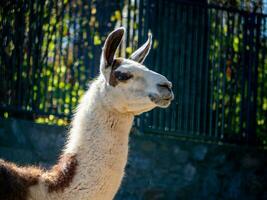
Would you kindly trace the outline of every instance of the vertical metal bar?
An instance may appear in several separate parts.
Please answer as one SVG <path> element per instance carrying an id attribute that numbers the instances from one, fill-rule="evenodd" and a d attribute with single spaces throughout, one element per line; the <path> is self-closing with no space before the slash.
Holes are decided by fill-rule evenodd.
<path id="1" fill-rule="evenodd" d="M 253 48 L 253 39 L 254 33 L 252 23 L 253 25 L 253 21 L 254 15 L 250 14 L 249 16 L 248 25 L 248 30 L 249 35 L 247 47 L 246 48 L 248 56 L 248 73 L 247 94 L 247 105 L 246 120 L 246 124 L 247 128 L 246 133 L 246 142 L 249 142 L 249 136 L 251 133 L 252 132 L 251 127 L 251 120 L 250 118 L 252 113 L 251 112 L 251 107 L 252 83 L 252 76 L 253 70 L 252 72 L 253 64 L 252 62 L 253 58 L 252 50 Z"/>
<path id="2" fill-rule="evenodd" d="M 81 85 L 82 81 L 81 83 L 81 61 L 80 59 L 83 52 L 83 49 L 79 48 L 78 47 L 77 53 L 78 53 L 77 57 L 78 55 L 77 63 L 78 61 L 77 68 L 77 80 L 79 85 Z M 83 19 L 85 15 L 85 10 L 81 2 L 80 6 L 82 7 L 81 9 L 80 7 L 81 13 L 80 19 L 78 23 L 79 23 L 79 28 L 78 41 L 81 41 L 83 37 L 83 29 L 80 27 L 83 27 Z M 76 91 L 75 98 L 78 99 L 79 97 L 79 89 L 76 89 Z"/>
<path id="3" fill-rule="evenodd" d="M 133 49 L 137 48 L 138 46 L 138 42 L 136 43 L 135 39 L 136 33 L 138 34 L 137 18 L 137 0 L 134 0 L 134 4 L 133 6 L 134 8 L 133 13 L 133 17 L 132 24 L 133 22 L 132 33 L 132 45 Z"/>
<path id="4" fill-rule="evenodd" d="M 230 64 L 227 64 L 227 70 L 229 70 L 228 75 L 230 79 L 229 82 L 227 89 L 229 92 L 228 91 L 229 97 L 229 105 L 227 109 L 228 111 L 227 118 L 227 122 L 225 122 L 225 127 L 226 125 L 228 130 L 232 130 L 232 124 L 231 126 L 232 119 L 231 121 L 233 113 L 235 113 L 236 108 L 237 107 L 233 105 L 236 104 L 236 99 L 235 95 L 237 95 L 237 85 L 239 76 L 237 74 L 239 73 L 232 73 L 232 69 L 236 69 L 236 71 L 240 70 L 236 67 L 240 65 L 239 64 L 234 62 L 234 59 L 232 59 Z M 232 30 L 235 29 L 231 27 L 231 36 L 230 35 L 230 30 L 226 30 L 228 31 L 228 37 L 231 37 L 231 40 L 229 42 L 228 40 L 228 45 L 227 50 L 231 45 L 231 50 L 234 39 L 233 38 L 238 36 L 239 39 L 240 30 L 241 29 L 237 28 L 236 33 Z M 235 23 L 236 19 L 233 23 L 233 27 L 237 27 L 240 26 L 241 23 L 239 14 L 235 14 L 234 17 L 237 16 L 237 24 Z M 230 56 L 230 58 L 234 58 L 236 53 L 232 50 L 232 52 Z M 240 47 L 240 40 L 238 43 L 238 51 L 237 53 L 239 54 L 241 48 Z M 228 71 L 224 72 L 227 73 L 227 72 Z M 237 36 L 234 35 L 236 34 Z"/>
<path id="5" fill-rule="evenodd" d="M 174 89 L 173 90 L 176 97 L 170 108 L 171 110 L 170 117 L 171 117 L 169 125 L 170 131 L 175 132 L 176 128 L 174 127 L 176 127 L 177 107 L 177 99 L 176 101 L 177 96 L 176 96 L 177 94 L 177 62 L 178 58 L 177 51 L 177 40 L 179 43 L 178 37 L 178 33 L 177 26 L 178 28 L 177 20 L 177 16 L 178 10 L 177 3 L 173 3 L 171 11 L 171 21 L 170 19 L 171 27 L 171 35 L 172 37 L 170 39 L 170 50 L 171 52 L 169 61 L 171 65 L 172 66 L 168 68 L 168 74 L 171 78 L 171 81 L 175 84 L 173 85 Z"/>
<path id="6" fill-rule="evenodd" d="M 215 60 L 214 62 L 216 51 L 215 44 L 217 29 L 218 16 L 216 11 L 215 13 L 214 22 L 212 20 L 211 21 L 212 26 L 211 27 L 212 30 L 211 35 L 214 35 L 210 37 L 214 39 L 212 41 L 213 49 L 213 50 L 211 54 L 211 68 L 210 66 L 211 72 L 211 78 L 210 95 L 210 103 L 209 126 L 209 136 L 212 136 L 213 130 L 214 132 L 213 125 L 213 101 L 214 91 L 215 73 Z M 211 8 L 211 15 L 213 15 L 213 11 Z M 214 27 L 213 28 L 213 23 L 214 23 Z"/>
<path id="7" fill-rule="evenodd" d="M 129 47 L 130 43 L 130 26 L 131 18 L 130 20 L 131 16 L 131 8 L 130 10 L 131 4 L 131 0 L 128 0 L 127 5 L 127 24 L 126 39 L 126 47 Z M 127 57 L 129 56 L 126 52 L 126 57 Z"/>
<path id="8" fill-rule="evenodd" d="M 53 110 L 54 106 L 55 106 L 53 101 L 54 97 L 54 85 L 55 69 L 55 65 L 57 50 L 57 40 L 56 40 L 58 32 L 57 33 L 57 29 L 56 27 L 60 17 L 57 17 L 56 20 L 55 24 L 54 27 L 55 25 L 55 30 L 56 30 L 54 34 L 56 35 L 56 36 L 53 41 L 55 48 L 54 46 L 53 58 L 51 72 L 51 89 L 50 102 L 50 106 L 49 113 L 53 113 Z M 60 16 L 59 11 L 58 3 L 56 3 L 56 8 L 55 10 L 56 16 Z"/>
<path id="9" fill-rule="evenodd" d="M 175 32 L 174 41 L 174 47 L 175 53 L 173 57 L 173 72 L 174 92 L 175 96 L 174 113 L 174 131 L 178 132 L 178 123 L 179 111 L 180 103 L 179 105 L 180 96 L 179 87 L 180 81 L 181 81 L 179 72 L 181 55 L 181 50 L 180 46 L 181 42 L 181 27 L 183 27 L 181 22 L 181 18 L 180 16 L 182 12 L 181 11 L 181 5 L 179 4 L 175 4 L 175 16 L 174 23 L 177 24 L 173 27 L 175 27 L 174 34 Z"/>
<path id="10" fill-rule="evenodd" d="M 192 66 L 192 71 L 190 76 L 191 78 L 191 87 L 190 91 L 192 91 L 192 95 L 190 105 L 191 105 L 189 110 L 191 114 L 189 126 L 190 132 L 191 130 L 193 134 L 198 134 L 198 130 L 196 128 L 195 124 L 197 123 L 196 114 L 197 110 L 196 110 L 199 98 L 198 93 L 198 89 L 201 84 L 198 83 L 198 79 L 200 72 L 197 72 L 197 61 L 199 65 L 198 68 L 202 68 L 202 64 L 199 59 L 198 54 L 198 50 L 202 48 L 203 47 L 199 45 L 200 40 L 202 40 L 198 38 L 201 37 L 200 32 L 201 28 L 200 18 L 201 20 L 200 8 L 196 6 L 195 6 L 191 8 L 193 12 L 192 15 L 192 19 L 196 19 L 197 20 L 192 20 L 192 46 L 197 48 L 192 48 L 191 52 L 190 59 L 192 59 L 192 63 L 190 67 Z"/>
<path id="11" fill-rule="evenodd" d="M 221 105 L 222 103 L 221 120 L 221 124 L 220 137 L 222 140 L 224 136 L 225 118 L 225 105 L 226 87 L 226 59 L 228 59 L 229 49 L 233 47 L 228 48 L 229 43 L 232 44 L 234 43 L 231 41 L 230 40 L 230 35 L 229 30 L 233 28 L 231 27 L 230 26 L 230 21 L 232 21 L 232 26 L 234 26 L 234 23 L 232 19 L 233 18 L 229 19 L 231 15 L 233 14 L 228 12 L 227 15 L 227 31 L 225 40 L 225 48 L 227 48 L 226 53 L 224 53 L 222 54 L 222 58 L 223 58 L 221 63 L 223 67 L 222 87 L 222 98 Z M 224 29 L 222 30 L 224 33 Z M 225 27 L 221 27 L 223 28 Z"/>
<path id="12" fill-rule="evenodd" d="M 44 98 L 46 91 L 46 90 L 44 87 L 43 80 L 42 82 L 43 76 L 43 70 L 44 66 L 42 62 L 42 48 L 44 36 L 43 26 L 44 20 L 44 4 L 45 6 L 44 0 L 41 0 L 39 4 L 38 6 L 37 4 L 37 14 L 38 22 L 36 26 L 38 27 L 37 32 L 37 37 L 38 41 L 36 50 L 36 54 L 35 56 L 37 60 L 36 62 L 37 66 L 37 79 L 36 84 L 39 89 L 37 90 L 36 95 L 36 103 L 35 101 L 37 112 L 41 111 L 40 110 L 40 103 L 43 99 L 44 102 Z"/>
<path id="13" fill-rule="evenodd" d="M 203 64 L 205 65 L 203 77 L 204 81 L 204 97 L 201 105 L 200 104 L 199 115 L 199 119 L 201 115 L 201 110 L 203 111 L 203 122 L 202 120 L 203 126 L 203 134 L 207 135 L 208 133 L 207 127 L 208 123 L 208 114 L 209 108 L 208 106 L 212 106 L 208 104 L 208 84 L 210 79 L 209 74 L 210 69 L 209 58 L 210 53 L 211 27 L 212 20 L 210 20 L 210 14 L 211 10 L 210 10 L 206 7 L 204 7 L 204 11 L 205 13 L 203 17 L 202 21 L 204 28 L 206 31 L 202 31 L 206 34 L 204 35 L 202 40 L 203 44 L 202 46 L 204 46 L 204 41 L 207 41 L 207 45 L 206 54 L 201 53 L 200 57 L 202 55 L 206 56 L 205 57 L 204 62 Z M 203 106 L 207 104 L 207 108 L 201 109 L 202 104 L 203 105 Z"/>
<path id="14" fill-rule="evenodd" d="M 74 68 L 74 64 L 72 63 L 70 67 L 71 84 L 70 91 L 70 97 L 69 110 L 73 110 L 75 105 L 73 105 L 72 97 L 73 99 L 74 97 L 73 93 L 74 91 L 74 86 L 76 82 L 76 80 Z M 78 31 L 77 28 L 78 14 L 79 6 L 73 7 L 71 3 L 70 11 L 71 15 L 70 15 L 72 20 L 73 32 L 73 38 L 75 38 L 75 33 L 79 32 Z M 75 62 L 77 58 L 75 52 L 72 53 L 72 58 L 73 62 Z M 74 41 L 72 41 L 72 47 L 74 50 L 74 45 L 75 45 Z"/>
<path id="15" fill-rule="evenodd" d="M 55 31 L 55 26 L 53 27 L 51 27 L 51 23 L 49 22 L 52 16 L 53 16 L 52 12 L 53 6 L 53 1 L 48 1 L 50 2 L 48 8 L 47 12 L 46 10 L 48 17 L 47 15 L 47 20 L 48 26 L 46 34 L 45 32 L 46 39 L 46 43 L 47 43 L 45 48 L 43 58 L 41 63 L 43 63 L 43 64 L 46 69 L 46 71 L 51 69 L 48 63 L 49 55 L 48 53 L 49 49 L 49 45 L 52 41 L 52 36 Z M 46 91 L 45 94 L 44 98 L 45 100 L 43 104 L 43 110 L 44 112 L 48 112 L 49 105 L 47 105 L 49 102 L 49 91 L 47 91 L 49 79 L 50 78 L 48 74 L 45 74 L 44 81 L 44 87 Z M 50 30 L 51 29 L 53 30 Z"/>
<path id="16" fill-rule="evenodd" d="M 145 0 L 143 1 L 147 3 L 145 3 L 145 7 L 144 12 L 145 10 L 144 19 L 144 26 L 143 30 L 144 34 L 142 35 L 146 35 L 148 33 L 149 29 L 149 24 L 148 22 L 151 14 L 150 9 L 151 11 L 151 7 L 155 1 L 154 1 L 150 0 Z M 157 0 L 156 2 L 158 3 L 159 6 L 161 0 Z M 159 8 L 157 9 L 160 9 L 160 5 Z M 158 22 L 153 22 L 156 23 Z"/>
<path id="17" fill-rule="evenodd" d="M 36 1 L 35 14 L 35 30 L 34 45 L 34 49 L 33 54 L 34 52 L 33 59 L 33 66 L 34 64 L 33 70 L 34 68 L 33 77 L 34 82 L 33 86 L 37 88 L 40 88 L 40 80 L 39 82 L 40 70 L 39 59 L 40 59 L 38 50 L 39 48 L 39 33 L 40 35 L 39 28 L 39 24 L 40 20 L 39 13 L 39 7 L 41 3 L 41 1 L 39 0 L 40 1 Z M 32 95 L 33 103 L 33 108 L 34 112 L 38 113 L 38 92 L 37 90 L 33 88 L 33 97 Z"/>
<path id="18" fill-rule="evenodd" d="M 64 81 L 65 84 L 63 96 L 62 97 L 64 106 L 63 109 L 63 113 L 65 113 L 65 109 L 68 109 L 70 112 L 71 114 L 71 109 L 69 106 L 70 102 L 72 101 L 69 97 L 69 93 L 72 91 L 69 91 L 68 86 L 69 84 L 70 86 L 70 78 L 68 78 L 70 67 L 70 66 L 68 63 L 70 48 L 70 39 L 71 23 L 72 21 L 70 17 L 71 15 L 71 4 L 68 5 L 70 6 L 65 7 L 68 9 L 64 11 L 69 19 L 69 20 L 65 22 L 67 27 L 67 44 L 65 48 L 66 54 L 63 60 L 63 63 L 66 68 L 66 70 L 63 81 Z M 69 101 L 66 100 L 69 99 Z"/>
<path id="19" fill-rule="evenodd" d="M 59 47 L 58 45 L 59 54 L 57 55 L 58 57 L 58 62 L 57 78 L 58 80 L 56 88 L 56 109 L 55 114 L 64 113 L 64 110 L 62 104 L 63 103 L 62 100 L 61 96 L 62 92 L 62 89 L 60 89 L 60 83 L 62 78 L 61 75 L 62 71 L 61 70 L 62 61 L 61 63 L 62 57 L 62 48 L 63 34 L 63 30 L 64 12 L 65 12 L 64 5 L 64 0 L 62 0 L 61 3 L 62 7 L 61 8 L 61 20 L 59 24 L 60 29 L 59 32 Z"/>
<path id="20" fill-rule="evenodd" d="M 138 15 L 139 13 L 138 20 L 138 46 L 142 46 L 141 45 L 143 41 L 143 37 L 141 36 L 143 36 L 142 31 L 143 33 L 143 6 L 144 8 L 143 3 L 144 3 L 143 1 L 145 0 L 139 0 L 139 4 Z"/>
<path id="21" fill-rule="evenodd" d="M 204 62 L 203 64 L 204 56 L 203 51 L 204 45 L 203 40 L 204 34 L 203 36 L 204 32 L 203 25 L 204 27 L 203 18 L 203 7 L 196 7 L 198 15 L 197 16 L 198 20 L 195 22 L 197 23 L 196 30 L 196 45 L 200 48 L 196 48 L 195 65 L 196 82 L 194 84 L 195 89 L 196 87 L 196 91 L 193 104 L 196 104 L 195 109 L 193 113 L 193 119 L 195 120 L 194 125 L 194 131 L 196 135 L 200 135 L 200 123 L 201 119 L 200 114 L 200 108 L 202 96 L 202 89 L 204 85 L 204 80 L 202 83 L 202 72 L 204 68 Z"/>
<path id="22" fill-rule="evenodd" d="M 19 45 L 18 36 L 18 31 L 15 32 L 14 29 L 15 31 L 18 27 L 17 26 L 18 23 L 17 22 L 18 9 L 19 5 L 15 5 L 17 6 L 14 6 L 14 13 L 12 26 L 13 30 L 13 35 L 12 32 L 8 33 L 12 36 L 12 40 L 9 42 L 12 42 L 13 46 L 13 49 L 11 53 L 10 54 L 11 60 L 12 74 L 12 78 L 11 85 L 13 85 L 12 88 L 13 95 L 14 95 L 12 99 L 14 101 L 13 103 L 17 109 L 19 109 L 18 104 L 18 89 L 19 85 L 18 81 L 18 75 L 20 71 L 20 68 L 17 63 L 18 62 L 18 58 L 17 57 Z"/>
<path id="23" fill-rule="evenodd" d="M 169 19 L 167 23 L 166 24 L 169 29 L 167 38 L 168 40 L 166 41 L 168 45 L 167 46 L 165 52 L 167 53 L 166 58 L 167 56 L 167 66 L 164 67 L 168 69 L 165 69 L 165 74 L 169 80 L 173 81 L 173 74 L 172 72 L 174 68 L 173 58 L 174 56 L 174 40 L 175 42 L 174 36 L 175 32 L 174 31 L 174 12 L 175 4 L 172 2 L 168 3 L 170 4 L 169 13 L 167 13 L 167 16 L 169 16 Z M 171 131 L 172 129 L 172 125 L 173 117 L 172 119 L 173 113 L 173 105 L 175 104 L 171 104 L 169 108 L 165 110 L 165 128 L 167 131 Z"/>
<path id="24" fill-rule="evenodd" d="M 242 57 L 242 65 L 241 63 L 242 68 L 242 72 L 241 89 L 241 101 L 240 118 L 240 122 L 239 126 L 240 126 L 239 130 L 241 135 L 244 131 L 243 124 L 243 113 L 246 108 L 245 95 L 245 83 L 246 69 L 245 60 L 247 57 L 246 53 L 247 35 L 247 26 L 248 16 L 246 15 L 244 15 L 243 33 L 243 40 Z"/>
<path id="25" fill-rule="evenodd" d="M 187 25 L 187 10 L 185 5 L 181 5 L 181 22 L 182 26 L 181 37 L 181 53 L 179 70 L 179 74 L 181 78 L 181 84 L 179 84 L 179 90 L 180 88 L 178 103 L 179 108 L 180 106 L 180 111 L 178 115 L 178 126 L 180 131 L 184 130 L 184 125 L 183 127 L 184 120 L 184 115 L 183 117 L 184 110 L 185 98 L 185 84 L 184 76 L 185 77 L 184 71 L 185 63 L 185 57 L 186 37 L 185 37 L 187 32 L 186 27 L 187 29 L 186 23 Z"/>
<path id="26" fill-rule="evenodd" d="M 261 16 L 259 16 L 255 15 L 254 18 L 253 22 L 254 26 L 254 31 L 255 33 L 253 39 L 253 47 L 252 49 L 253 59 L 252 63 L 253 62 L 252 66 L 254 71 L 252 72 L 254 73 L 252 79 L 253 77 L 253 96 L 249 98 L 254 101 L 250 102 L 252 103 L 251 120 L 250 119 L 251 126 L 251 130 L 249 133 L 249 143 L 252 144 L 256 144 L 257 134 L 256 126 L 257 122 L 257 110 L 258 84 L 258 75 L 259 59 L 259 49 L 260 45 L 261 29 L 260 31 L 261 23 Z"/>
<path id="27" fill-rule="evenodd" d="M 219 111 L 220 107 L 219 105 L 220 101 L 219 100 L 221 91 L 220 84 L 221 79 L 220 75 L 221 73 L 222 55 L 224 50 L 223 31 L 223 12 L 221 9 L 221 13 L 220 18 L 221 19 L 220 26 L 218 29 L 219 33 L 220 33 L 220 37 L 219 42 L 220 40 L 220 46 L 218 52 L 219 52 L 218 59 L 217 79 L 217 83 L 216 90 L 217 88 L 216 109 L 215 132 L 215 136 L 216 138 L 220 136 L 220 133 L 218 132 L 219 126 Z"/>
<path id="28" fill-rule="evenodd" d="M 32 76 L 30 76 L 30 74 L 33 70 L 32 61 L 32 52 L 34 52 L 34 48 L 33 44 L 34 38 L 34 32 L 35 32 L 34 28 L 29 28 L 28 38 L 28 44 L 27 48 L 28 50 L 27 59 L 26 63 L 27 61 L 28 71 L 27 69 L 28 84 L 27 89 L 29 92 L 28 91 L 27 105 L 28 106 L 32 109 L 33 107 L 33 103 L 32 99 L 33 95 L 33 90 L 34 80 L 33 82 L 34 77 Z M 29 11 L 29 27 L 33 24 L 35 16 L 34 15 L 34 1 L 30 0 Z"/>
<path id="29" fill-rule="evenodd" d="M 17 54 L 16 65 L 17 71 L 17 82 L 16 86 L 17 94 L 17 105 L 19 109 L 23 107 L 22 101 L 23 97 L 22 95 L 24 94 L 22 90 L 23 88 L 22 89 L 23 80 L 22 82 L 23 64 L 23 50 L 22 52 L 25 37 L 24 33 L 25 29 L 25 20 L 24 22 L 25 14 L 25 4 L 19 1 L 17 6 L 18 10 L 16 11 L 15 24 L 16 35 L 17 35 L 15 39 L 15 54 Z"/>
<path id="30" fill-rule="evenodd" d="M 72 91 L 73 75 L 72 70 L 73 72 L 73 64 L 70 64 L 68 60 L 70 59 L 69 56 L 70 56 L 71 46 L 73 47 L 73 45 L 71 39 L 71 30 L 73 31 L 72 27 L 74 23 L 76 17 L 72 16 L 72 3 L 70 2 L 69 1 L 67 7 L 66 5 L 67 10 L 65 11 L 65 15 L 67 15 L 67 19 L 65 19 L 68 27 L 67 30 L 67 45 L 65 48 L 66 53 L 65 58 L 63 61 L 66 68 L 65 74 L 63 80 L 66 85 L 65 84 L 64 91 L 62 96 L 63 102 L 63 110 L 61 114 L 63 113 L 65 116 L 65 110 L 68 110 L 69 112 L 70 113 L 66 115 L 67 119 L 70 119 L 72 112 L 72 100 L 71 95 Z M 73 59 L 71 59 L 72 61 L 73 63 Z"/>
<path id="31" fill-rule="evenodd" d="M 190 81 L 191 71 L 191 61 L 190 57 L 192 52 L 191 53 L 192 45 L 192 34 L 193 36 L 192 29 L 193 18 L 192 15 L 193 11 L 191 6 L 188 6 L 188 16 L 187 14 L 188 19 L 187 23 L 187 27 L 190 28 L 186 38 L 187 47 L 185 57 L 186 64 L 184 65 L 186 66 L 185 73 L 186 84 L 185 87 L 186 90 L 185 95 L 186 93 L 185 102 L 185 107 L 184 114 L 185 118 L 184 123 L 185 126 L 184 127 L 186 131 L 191 132 L 190 128 L 189 130 L 190 116 L 189 108 L 191 96 L 191 85 Z"/>
<path id="32" fill-rule="evenodd" d="M 84 28 L 84 30 L 86 34 L 86 39 L 84 38 L 86 41 L 83 42 L 84 47 L 83 48 L 83 58 L 84 62 L 83 63 L 85 68 L 84 71 L 85 69 L 84 75 L 85 73 L 85 79 L 82 83 L 86 83 L 88 79 L 90 79 L 94 77 L 95 70 L 94 68 L 94 64 L 91 60 L 89 56 L 88 52 L 90 52 L 94 55 L 93 51 L 94 52 L 92 48 L 94 48 L 93 37 L 91 36 L 95 34 L 91 33 L 91 28 L 89 23 L 85 23 Z M 92 5 L 91 4 L 91 0 L 90 0 L 88 1 L 87 1 L 86 5 L 83 5 L 85 12 L 85 16 L 83 19 L 85 22 L 87 19 L 91 19 L 92 15 L 91 14 Z M 87 88 L 83 86 L 84 90 L 85 89 Z M 95 57 L 91 58 L 94 59 L 94 58 Z M 85 4 L 84 2 L 83 4 Z"/>
<path id="33" fill-rule="evenodd" d="M 244 51 L 245 47 L 243 42 L 244 38 L 245 35 L 243 34 L 244 28 L 244 24 L 243 26 L 244 20 L 244 16 L 240 14 L 237 14 L 238 18 L 238 27 L 239 43 L 238 47 L 239 51 L 238 53 L 239 55 L 239 59 L 237 64 L 236 67 L 239 66 L 238 69 L 238 74 L 234 74 L 234 77 L 236 82 L 234 82 L 234 94 L 230 97 L 234 98 L 233 101 L 234 103 L 233 108 L 235 108 L 231 113 L 233 115 L 232 120 L 230 117 L 230 125 L 229 130 L 232 130 L 233 132 L 240 133 L 241 135 L 242 127 L 241 123 L 243 123 L 242 120 L 242 114 L 241 114 L 243 110 L 242 103 L 242 97 L 239 103 L 236 100 L 236 95 L 239 94 L 241 98 L 242 94 L 242 84 L 244 77 L 245 68 L 244 57 Z M 239 119 L 239 123 L 237 123 L 235 122 L 235 118 L 237 118 Z M 239 113 L 235 113 L 237 112 L 235 111 L 239 106 Z M 235 126 L 235 130 L 233 130 L 233 126 Z"/>

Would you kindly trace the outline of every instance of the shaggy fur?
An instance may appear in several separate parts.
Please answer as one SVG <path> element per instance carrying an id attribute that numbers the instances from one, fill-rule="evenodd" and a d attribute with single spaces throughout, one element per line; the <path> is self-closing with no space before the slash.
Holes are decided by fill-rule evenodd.
<path id="1" fill-rule="evenodd" d="M 29 191 L 29 187 L 38 183 L 39 178 L 43 172 L 41 169 L 34 167 L 19 167 L 14 164 L 0 160 L 0 199 L 3 200 L 26 200 L 28 199 Z"/>
<path id="2" fill-rule="evenodd" d="M 78 162 L 75 154 L 63 154 L 60 159 L 57 165 L 56 165 L 48 172 L 43 176 L 44 180 L 48 187 L 48 192 L 63 192 L 65 188 L 69 186 L 75 174 L 75 172 L 77 168 Z"/>
<path id="3" fill-rule="evenodd" d="M 77 167 L 78 163 L 77 158 L 76 160 L 76 155 L 72 154 L 65 154 L 61 156 L 61 157 L 58 163 L 50 170 L 46 172 L 38 168 L 34 167 L 19 167 L 12 163 L 6 162 L 0 159 L 0 200 L 27 200 L 29 197 L 29 190 L 30 186 L 37 185 L 41 176 L 48 189 L 48 192 L 63 192 L 65 188 L 69 186 L 75 174 L 75 171 Z"/>
<path id="4" fill-rule="evenodd" d="M 171 90 L 171 83 L 163 76 L 146 68 L 142 63 L 150 50 L 151 44 L 151 36 L 143 46 L 133 53 L 132 60 L 114 57 L 116 50 L 122 39 L 124 32 L 124 28 L 119 28 L 111 33 L 108 37 L 104 45 L 101 57 L 100 74 L 98 78 L 91 84 L 89 89 L 84 95 L 78 107 L 73 120 L 66 146 L 58 163 L 50 170 L 46 172 L 37 168 L 23 168 L 1 161 L 0 164 L 0 200 L 94 200 L 108 200 L 113 199 L 119 188 L 124 175 L 124 169 L 127 161 L 129 133 L 134 119 L 134 116 L 150 110 L 157 106 L 166 108 L 173 98 L 173 94 Z"/>

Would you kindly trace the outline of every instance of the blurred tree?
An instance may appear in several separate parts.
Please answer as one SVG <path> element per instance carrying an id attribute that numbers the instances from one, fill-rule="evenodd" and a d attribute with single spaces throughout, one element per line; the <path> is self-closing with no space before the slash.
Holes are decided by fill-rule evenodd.
<path id="1" fill-rule="evenodd" d="M 235 8 L 243 9 L 247 11 L 262 13 L 263 12 L 263 8 L 264 4 L 263 1 L 265 0 L 209 0 L 209 3 L 218 5 L 223 6 Z"/>

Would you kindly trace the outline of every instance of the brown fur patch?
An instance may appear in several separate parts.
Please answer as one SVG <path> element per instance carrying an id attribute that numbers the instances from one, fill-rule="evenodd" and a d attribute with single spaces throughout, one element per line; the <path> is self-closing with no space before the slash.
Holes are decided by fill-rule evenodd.
<path id="1" fill-rule="evenodd" d="M 26 200 L 29 194 L 29 187 L 38 183 L 39 178 L 43 172 L 41 169 L 34 167 L 19 167 L 14 164 L 1 160 L 0 161 L 0 199 L 3 200 Z"/>
<path id="2" fill-rule="evenodd" d="M 78 163 L 77 159 L 75 154 L 69 154 L 71 153 L 67 154 L 66 154 L 61 157 L 57 165 L 56 165 L 49 171 L 44 175 L 45 181 L 48 187 L 48 192 L 60 191 L 64 191 L 65 188 L 69 186 L 75 174 Z"/>
<path id="3" fill-rule="evenodd" d="M 114 60 L 111 67 L 112 67 L 111 73 L 110 75 L 109 84 L 114 87 L 119 83 L 115 76 L 114 71 L 120 66 L 123 61 L 123 59 L 121 58 L 118 58 L 114 59 Z"/>

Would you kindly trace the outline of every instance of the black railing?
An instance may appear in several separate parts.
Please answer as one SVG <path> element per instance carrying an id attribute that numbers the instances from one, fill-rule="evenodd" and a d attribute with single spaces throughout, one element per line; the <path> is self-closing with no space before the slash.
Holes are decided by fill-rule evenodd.
<path id="1" fill-rule="evenodd" d="M 181 136 L 239 143 L 260 143 L 266 146 L 267 140 L 267 58 L 266 54 L 267 46 L 267 15 L 260 13 L 250 12 L 233 8 L 227 8 L 213 5 L 190 3 L 183 1 L 168 0 L 100 1 L 53 1 L 42 0 L 31 2 L 20 2 L 16 4 L 7 4 L 0 8 L 0 43 L 1 47 L 0 56 L 0 93 L 0 107 L 2 115 L 34 119 L 38 122 L 66 124 L 70 118 L 72 112 L 86 88 L 88 81 L 97 75 L 102 43 L 107 33 L 116 26 L 124 25 L 127 29 L 126 39 L 119 54 L 128 56 L 139 45 L 147 39 L 147 32 L 152 31 L 154 38 L 153 48 L 146 62 L 147 66 L 167 76 L 173 82 L 176 99 L 168 109 L 164 110 L 158 109 L 140 116 L 136 121 L 135 125 L 146 133 L 158 133 L 164 135 Z"/>

